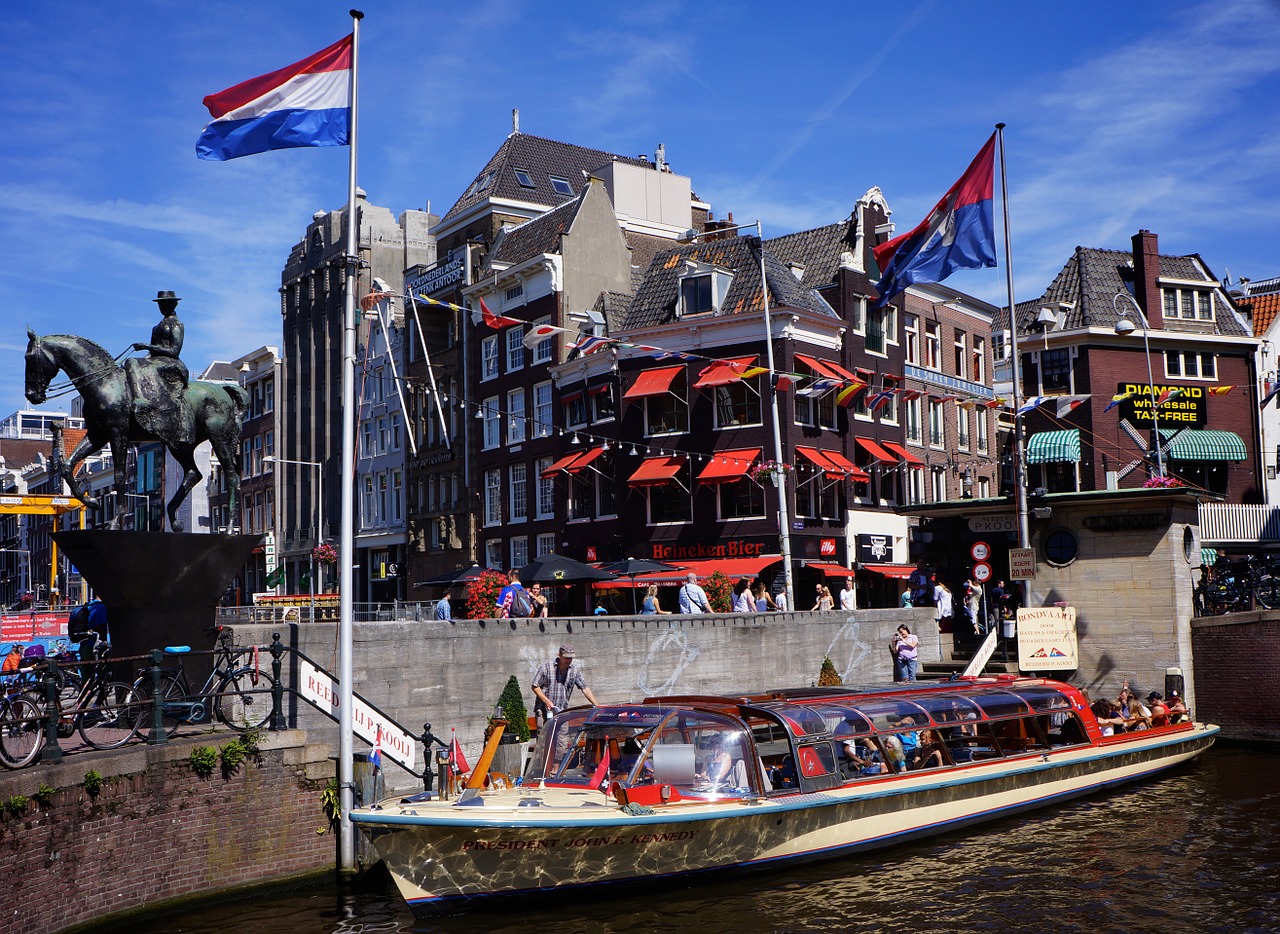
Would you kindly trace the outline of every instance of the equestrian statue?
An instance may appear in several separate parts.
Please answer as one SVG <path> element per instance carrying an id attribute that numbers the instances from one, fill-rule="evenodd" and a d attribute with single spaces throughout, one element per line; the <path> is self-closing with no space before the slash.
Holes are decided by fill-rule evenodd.
<path id="1" fill-rule="evenodd" d="M 228 482 L 228 514 L 236 516 L 239 480 L 238 456 L 243 420 L 250 398 L 239 384 L 190 381 L 187 367 L 179 359 L 185 331 L 175 312 L 180 299 L 171 291 L 161 291 L 155 300 L 163 317 L 153 330 L 150 343 L 133 343 L 132 350 L 147 351 L 150 356 L 127 359 L 122 367 L 105 349 L 88 339 L 69 335 L 38 336 L 28 327 L 29 344 L 26 351 L 25 396 L 34 406 L 45 402 L 51 380 L 62 370 L 83 399 L 83 414 L 87 433 L 63 464 L 55 454 L 53 467 L 70 486 L 72 495 L 91 508 L 100 508 L 100 501 L 75 474 L 81 461 L 108 445 L 113 457 L 115 493 L 123 492 L 126 482 L 126 453 L 129 445 L 159 440 L 185 472 L 181 485 L 166 506 L 171 530 L 183 531 L 176 510 L 202 477 L 195 465 L 194 450 L 208 440 Z"/>

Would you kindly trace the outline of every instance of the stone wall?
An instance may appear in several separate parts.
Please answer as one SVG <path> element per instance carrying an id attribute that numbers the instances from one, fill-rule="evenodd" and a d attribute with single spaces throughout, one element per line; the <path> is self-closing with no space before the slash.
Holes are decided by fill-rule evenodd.
<path id="1" fill-rule="evenodd" d="M 0 873 L 11 893 L 0 910 L 0 930 L 10 934 L 43 934 L 194 893 L 209 894 L 332 868 L 335 864 L 335 835 L 316 833 L 327 824 L 320 805 L 321 790 L 335 772 L 329 749 L 307 744 L 304 733 L 290 731 L 262 735 L 260 760 L 244 762 L 234 774 L 199 777 L 190 769 L 190 751 L 197 745 L 220 747 L 236 737 L 230 733 L 183 738 L 163 746 L 132 746 L 118 751 L 75 754 L 56 766 L 41 766 L 0 774 Z M 93 769 L 104 779 L 96 796 L 86 791 L 86 774 Z"/>
<path id="2" fill-rule="evenodd" d="M 1196 661 L 1196 707 L 1192 709 L 1196 719 L 1219 724 L 1225 737 L 1247 740 L 1280 740 L 1280 696 L 1274 688 L 1280 677 L 1280 614 L 1272 610 L 1198 619 L 1192 623 L 1192 638 Z"/>

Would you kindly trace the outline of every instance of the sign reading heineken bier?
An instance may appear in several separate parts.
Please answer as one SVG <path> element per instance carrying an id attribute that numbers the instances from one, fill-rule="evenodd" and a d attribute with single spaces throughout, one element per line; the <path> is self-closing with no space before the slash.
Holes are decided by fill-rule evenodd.
<path id="1" fill-rule="evenodd" d="M 1152 423 L 1152 390 L 1157 401 L 1156 420 L 1159 427 L 1172 429 L 1203 426 L 1207 420 L 1206 392 L 1204 386 L 1179 386 L 1171 384 L 1157 384 L 1150 386 L 1144 382 L 1129 381 L 1117 383 L 1117 395 L 1129 395 L 1120 404 L 1120 415 L 1134 426 L 1140 428 L 1150 428 Z M 1168 393 L 1163 402 L 1158 401 L 1164 393 Z"/>

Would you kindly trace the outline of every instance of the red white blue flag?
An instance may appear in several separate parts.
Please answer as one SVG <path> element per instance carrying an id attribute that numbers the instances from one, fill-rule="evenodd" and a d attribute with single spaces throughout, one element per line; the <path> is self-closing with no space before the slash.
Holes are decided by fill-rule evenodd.
<path id="1" fill-rule="evenodd" d="M 378 725 L 375 740 L 370 757 L 370 760 L 375 772 L 381 769 L 382 761 L 382 726 Z"/>
<path id="2" fill-rule="evenodd" d="M 972 269 L 996 266 L 993 211 L 993 193 L 995 134 L 993 134 L 962 176 L 917 228 L 874 248 L 875 259 L 883 274 L 877 286 L 880 295 L 872 307 L 880 307 L 915 282 L 941 282 L 957 269 Z"/>
<path id="3" fill-rule="evenodd" d="M 303 147 L 340 146 L 349 144 L 353 36 L 347 36 L 325 49 L 277 71 L 250 79 L 203 99 L 213 119 L 200 136 L 196 148 L 200 160 L 223 161 L 270 150 Z"/>

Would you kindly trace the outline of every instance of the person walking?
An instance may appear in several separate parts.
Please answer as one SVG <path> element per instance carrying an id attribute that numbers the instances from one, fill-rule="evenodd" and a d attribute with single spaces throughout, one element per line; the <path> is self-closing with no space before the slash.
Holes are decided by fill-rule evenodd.
<path id="1" fill-rule="evenodd" d="M 561 644 L 555 660 L 542 663 L 535 673 L 531 687 L 536 699 L 535 706 L 535 716 L 541 714 L 545 719 L 554 716 L 569 705 L 573 690 L 577 687 L 592 706 L 600 706 L 575 663 L 575 652 L 572 644 Z"/>
<path id="2" fill-rule="evenodd" d="M 508 618 L 512 616 L 529 616 L 529 613 L 512 612 L 515 607 L 518 593 L 522 602 L 528 601 L 528 596 L 523 587 L 518 570 L 512 569 L 508 575 L 509 583 L 501 589 L 497 602 L 496 611 L 497 618 Z"/>
<path id="3" fill-rule="evenodd" d="M 697 583 L 697 574 L 689 571 L 685 584 L 679 590 L 679 613 L 684 614 L 700 614 L 712 612 L 705 590 Z"/>
<path id="4" fill-rule="evenodd" d="M 895 665 L 895 680 L 908 683 L 916 681 L 918 661 L 918 637 L 912 633 L 906 624 L 902 624 L 897 629 L 891 641 L 891 649 L 894 655 Z"/>
<path id="5" fill-rule="evenodd" d="M 833 609 L 834 602 L 828 588 L 823 584 L 816 585 L 816 601 L 811 611 L 825 611 Z"/>
<path id="6" fill-rule="evenodd" d="M 452 619 L 450 596 L 450 592 L 446 591 L 436 604 L 434 618 L 437 620 L 447 621 Z"/>
<path id="7" fill-rule="evenodd" d="M 650 584 L 647 588 L 646 594 L 643 600 L 640 611 L 640 615 L 670 615 L 671 611 L 662 608 L 659 602 L 658 595 L 658 586 L 655 584 Z"/>
<path id="8" fill-rule="evenodd" d="M 756 612 L 754 599 L 750 591 L 750 583 L 748 579 L 742 577 L 733 589 L 732 607 L 733 613 L 752 613 Z"/>
<path id="9" fill-rule="evenodd" d="M 856 591 L 854 585 L 854 579 L 851 577 L 845 577 L 844 586 L 839 593 L 839 606 L 842 611 L 851 611 L 856 609 Z"/>

